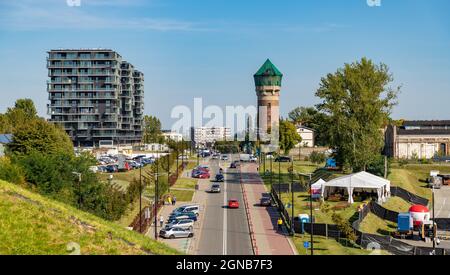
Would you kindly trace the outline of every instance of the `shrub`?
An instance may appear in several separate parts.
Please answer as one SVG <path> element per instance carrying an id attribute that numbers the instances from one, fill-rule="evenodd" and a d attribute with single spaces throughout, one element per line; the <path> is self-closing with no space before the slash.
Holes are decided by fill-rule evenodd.
<path id="1" fill-rule="evenodd" d="M 0 160 L 0 179 L 16 184 L 24 184 L 25 182 L 25 177 L 24 177 L 22 169 L 17 165 L 12 163 L 8 157 L 1 157 Z"/>
<path id="2" fill-rule="evenodd" d="M 317 164 L 321 164 L 325 162 L 326 161 L 326 157 L 325 153 L 321 152 L 320 152 L 315 151 L 311 153 L 309 158 L 312 163 Z"/>

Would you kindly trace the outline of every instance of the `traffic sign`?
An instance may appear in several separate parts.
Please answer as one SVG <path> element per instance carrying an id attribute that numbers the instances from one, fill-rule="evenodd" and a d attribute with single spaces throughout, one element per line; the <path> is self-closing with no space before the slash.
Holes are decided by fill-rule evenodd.
<path id="1" fill-rule="evenodd" d="M 305 248 L 309 248 L 310 244 L 310 242 L 307 241 L 303 242 L 304 249 Z"/>

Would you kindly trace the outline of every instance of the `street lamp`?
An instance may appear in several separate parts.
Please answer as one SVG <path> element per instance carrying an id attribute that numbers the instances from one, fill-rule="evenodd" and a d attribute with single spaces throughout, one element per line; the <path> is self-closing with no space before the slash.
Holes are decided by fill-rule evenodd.
<path id="1" fill-rule="evenodd" d="M 434 183 L 432 186 L 432 205 L 433 213 L 432 211 L 433 219 L 433 252 L 435 256 L 436 242 L 436 235 L 435 237 L 437 230 L 435 224 L 435 202 L 434 187 Z"/>
<path id="2" fill-rule="evenodd" d="M 311 234 L 310 232 L 311 240 L 311 255 L 313 255 L 314 246 L 313 239 L 313 233 L 314 235 L 313 226 L 313 219 L 312 202 L 312 173 L 306 173 L 308 174 L 302 173 L 297 173 L 300 175 L 304 176 L 309 177 L 310 196 L 310 220 Z"/>
<path id="3" fill-rule="evenodd" d="M 71 173 L 77 176 L 78 176 L 78 189 L 79 197 L 78 199 L 79 209 L 81 209 L 82 199 L 81 188 L 82 174 L 77 172 L 73 172 Z"/>

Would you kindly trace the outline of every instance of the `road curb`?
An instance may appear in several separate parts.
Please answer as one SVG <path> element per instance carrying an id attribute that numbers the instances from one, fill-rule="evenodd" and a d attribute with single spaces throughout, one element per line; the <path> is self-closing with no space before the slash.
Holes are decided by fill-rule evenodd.
<path id="1" fill-rule="evenodd" d="M 239 171 L 240 183 L 243 194 L 245 210 L 247 218 L 247 220 L 249 228 L 250 237 L 252 246 L 253 254 L 255 255 L 259 255 L 258 246 L 257 248 L 256 238 L 253 229 L 253 224 L 251 218 L 251 216 L 249 210 L 249 206 L 247 197 L 245 189 L 243 185 L 242 176 L 242 169 L 243 168 L 239 167 Z"/>

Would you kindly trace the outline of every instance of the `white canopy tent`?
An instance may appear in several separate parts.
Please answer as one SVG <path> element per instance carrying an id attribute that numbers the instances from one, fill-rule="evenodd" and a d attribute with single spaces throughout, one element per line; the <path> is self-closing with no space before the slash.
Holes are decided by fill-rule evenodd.
<path id="1" fill-rule="evenodd" d="M 386 202 L 386 199 L 390 197 L 390 181 L 385 179 L 366 172 L 362 172 L 354 174 L 345 176 L 330 181 L 323 184 L 322 189 L 322 198 L 327 197 L 330 191 L 334 189 L 345 189 L 349 196 L 348 203 L 354 203 L 353 194 L 355 191 L 368 192 L 376 191 L 378 196 L 379 203 Z"/>
<path id="2" fill-rule="evenodd" d="M 311 192 L 312 198 L 316 199 L 320 199 L 322 194 L 322 188 L 325 183 L 326 183 L 323 179 L 319 179 L 317 182 L 311 185 Z"/>
<path id="3" fill-rule="evenodd" d="M 322 179 L 319 179 L 316 183 L 312 184 L 311 188 L 314 189 L 321 189 L 324 183 L 325 185 L 326 183 L 327 182 Z"/>

